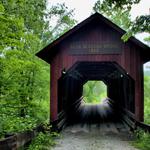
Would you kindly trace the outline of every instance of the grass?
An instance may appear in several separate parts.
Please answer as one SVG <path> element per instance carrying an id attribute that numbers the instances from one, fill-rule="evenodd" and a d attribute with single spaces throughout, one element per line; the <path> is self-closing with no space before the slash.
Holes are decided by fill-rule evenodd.
<path id="1" fill-rule="evenodd" d="M 134 143 L 132 143 L 134 147 L 139 148 L 141 150 L 150 150 L 150 133 L 147 133 L 142 130 L 137 130 L 135 133 L 136 137 L 135 141 L 132 142 Z"/>

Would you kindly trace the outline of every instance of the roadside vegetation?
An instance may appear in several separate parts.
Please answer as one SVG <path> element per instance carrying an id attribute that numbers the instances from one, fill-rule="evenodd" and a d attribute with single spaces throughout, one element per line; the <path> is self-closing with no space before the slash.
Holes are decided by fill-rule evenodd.
<path id="1" fill-rule="evenodd" d="M 132 142 L 132 145 L 135 146 L 135 147 L 140 149 L 141 150 L 150 150 L 150 133 L 147 133 L 141 130 L 137 130 L 135 133 L 135 141 Z"/>
<path id="2" fill-rule="evenodd" d="M 55 147 L 56 142 L 55 144 L 55 139 L 59 137 L 59 134 L 55 132 L 51 131 L 51 126 L 47 124 L 46 124 L 43 126 L 45 130 L 44 131 L 39 133 L 37 136 L 38 137 L 35 137 L 29 145 L 29 146 L 26 147 L 26 150 L 50 150 L 54 145 Z"/>
<path id="3" fill-rule="evenodd" d="M 56 144 L 54 140 L 54 137 L 52 133 L 44 133 L 40 132 L 36 138 L 34 139 L 33 140 L 27 149 L 28 150 L 46 150 L 51 148 L 49 147 L 52 147 Z"/>
<path id="4" fill-rule="evenodd" d="M 144 78 L 144 122 L 148 124 L 150 124 L 150 91 L 149 93 L 150 89 L 150 75 L 145 75 Z"/>
<path id="5" fill-rule="evenodd" d="M 150 89 L 150 71 L 146 73 L 144 77 L 144 98 L 145 96 L 144 101 L 144 123 L 149 124 L 150 126 L 150 91 L 149 93 Z M 147 133 L 141 130 L 137 130 L 135 133 L 136 140 L 135 138 L 135 140 L 132 144 L 136 147 L 142 150 L 150 150 L 150 133 Z"/>

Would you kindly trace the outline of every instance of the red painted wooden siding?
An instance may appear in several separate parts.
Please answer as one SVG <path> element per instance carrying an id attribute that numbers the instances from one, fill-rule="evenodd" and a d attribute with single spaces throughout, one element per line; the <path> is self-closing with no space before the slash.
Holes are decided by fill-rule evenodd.
<path id="1" fill-rule="evenodd" d="M 74 34 L 74 36 L 69 39 L 67 39 L 58 47 L 57 48 L 59 49 L 59 53 L 54 57 L 51 63 L 51 99 L 50 103 L 51 119 L 53 121 L 57 120 L 57 108 L 58 88 L 57 84 L 58 80 L 61 76 L 61 72 L 65 67 L 66 71 L 68 69 L 74 64 L 78 61 L 114 61 L 118 63 L 122 68 L 124 68 L 135 81 L 135 116 L 137 120 L 142 121 L 143 119 L 143 72 L 142 68 L 143 64 L 141 56 L 137 46 L 130 42 L 131 43 L 124 43 L 120 40 L 121 36 L 119 33 L 118 33 L 113 29 L 103 23 L 99 24 L 94 27 L 89 25 Z M 78 42 L 83 42 L 87 41 L 92 43 L 91 46 L 96 40 L 100 43 L 102 43 L 106 41 L 109 43 L 113 43 L 117 44 L 117 47 L 120 48 L 120 52 L 117 54 L 108 53 L 106 54 L 88 54 L 88 52 L 83 54 L 74 54 L 71 52 L 72 50 L 70 45 L 75 41 Z M 78 51 L 82 50 L 79 45 L 79 47 Z"/>

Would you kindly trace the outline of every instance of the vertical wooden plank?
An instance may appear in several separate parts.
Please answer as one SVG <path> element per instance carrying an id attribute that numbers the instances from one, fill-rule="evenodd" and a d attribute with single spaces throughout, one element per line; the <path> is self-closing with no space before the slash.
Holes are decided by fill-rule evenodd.
<path id="1" fill-rule="evenodd" d="M 55 66 L 56 67 L 54 63 L 54 61 L 51 65 L 50 74 L 50 79 L 51 77 L 50 82 L 50 121 L 53 122 L 57 120 L 57 81 L 56 74 L 56 70 Z"/>
<path id="2" fill-rule="evenodd" d="M 143 90 L 142 92 L 143 86 L 142 87 L 143 82 L 142 84 L 143 80 L 142 65 L 142 64 L 139 50 L 137 48 L 136 51 L 136 73 L 135 88 L 135 115 L 137 120 L 139 121 L 143 121 L 143 111 L 144 113 L 143 108 L 143 103 L 144 105 L 143 100 Z"/>

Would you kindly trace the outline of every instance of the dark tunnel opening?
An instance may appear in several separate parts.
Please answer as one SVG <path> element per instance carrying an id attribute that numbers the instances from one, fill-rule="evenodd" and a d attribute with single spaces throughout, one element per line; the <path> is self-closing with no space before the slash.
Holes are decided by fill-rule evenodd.
<path id="1" fill-rule="evenodd" d="M 113 62 L 78 62 L 69 69 L 66 73 L 62 75 L 58 82 L 58 113 L 62 115 L 62 111 L 67 124 L 82 123 L 86 123 L 88 124 L 105 122 L 110 121 L 119 121 L 121 118 L 121 113 L 125 110 L 134 113 L 134 81 L 128 74 L 125 70 L 120 67 L 117 63 Z M 104 101 L 100 104 L 90 105 L 85 105 L 83 95 L 83 86 L 86 82 L 92 80 L 103 81 L 107 86 L 107 96 Z"/>

